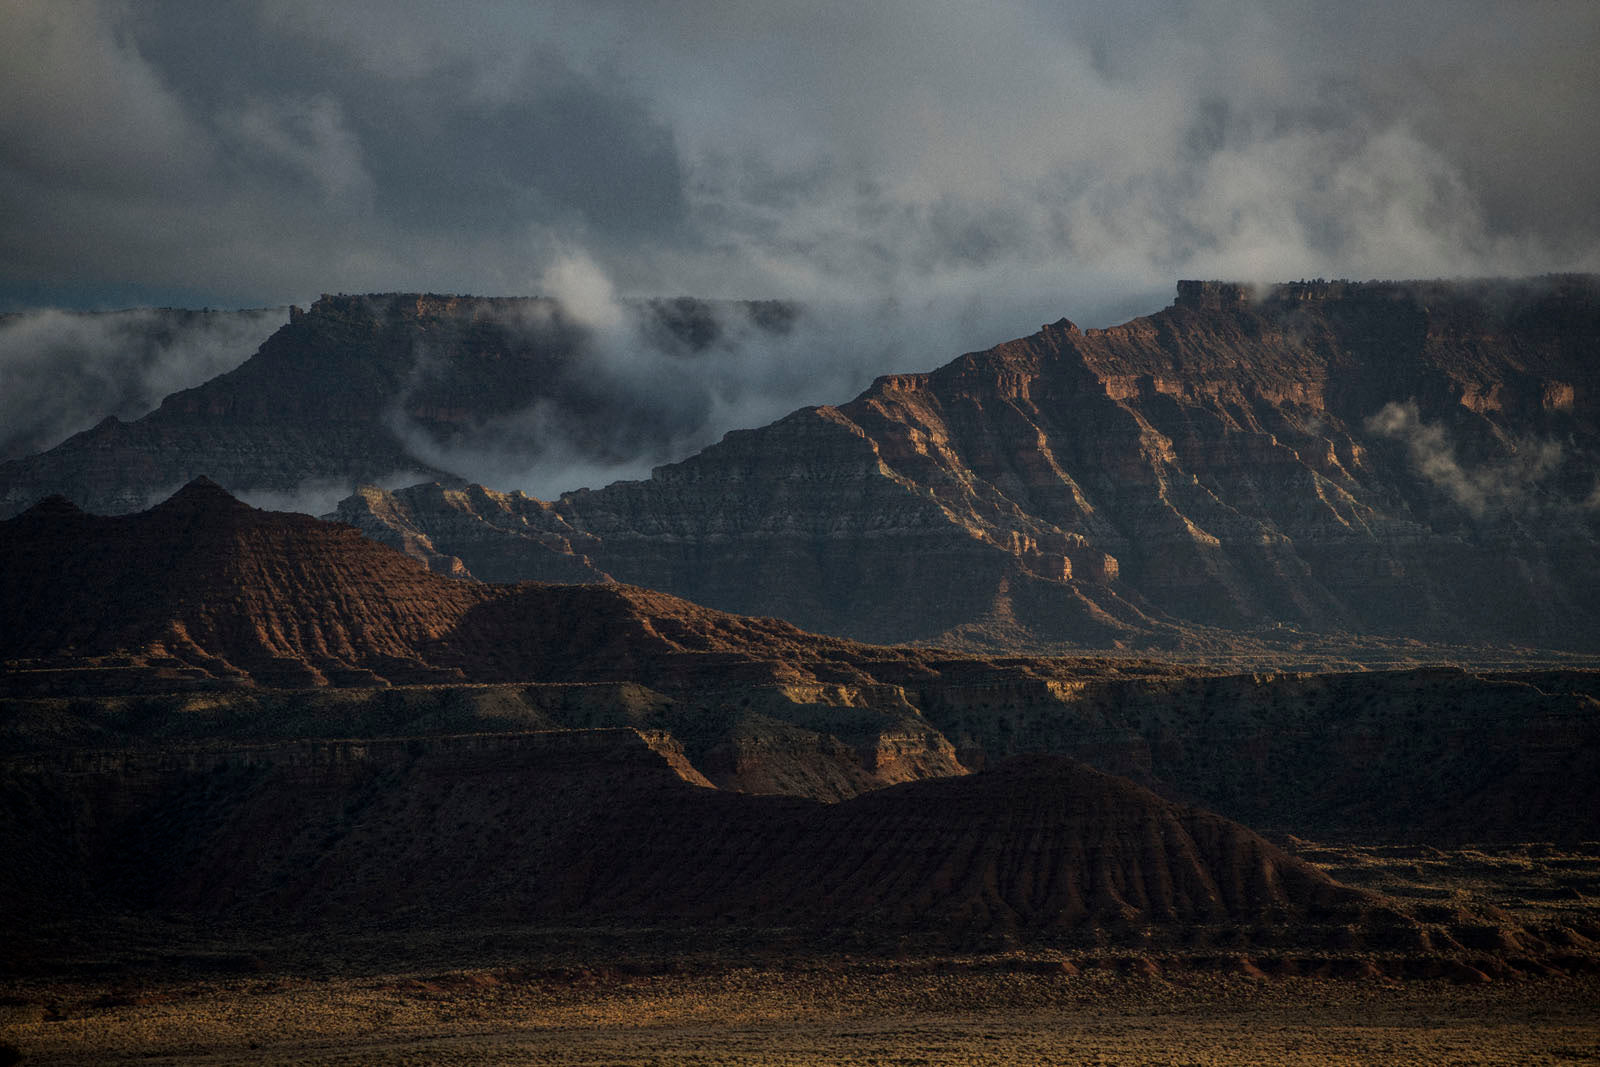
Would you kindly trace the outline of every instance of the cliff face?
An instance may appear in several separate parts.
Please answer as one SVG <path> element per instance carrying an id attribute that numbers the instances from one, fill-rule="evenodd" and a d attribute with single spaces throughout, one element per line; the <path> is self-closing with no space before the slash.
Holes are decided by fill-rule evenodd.
<path id="1" fill-rule="evenodd" d="M 938 640 L 984 647 L 1224 647 L 1242 640 L 1294 645 L 1297 631 L 1593 650 L 1600 639 L 1595 415 L 1600 282 L 1575 276 L 1502 283 L 1296 283 L 1257 293 L 1230 284 L 1183 282 L 1173 307 L 1115 328 L 1082 332 L 1066 321 L 928 373 L 887 376 L 847 405 L 805 409 L 760 430 L 741 431 L 648 479 L 546 500 L 475 489 L 364 490 L 340 504 L 339 518 L 447 573 L 492 580 L 623 581 L 665 590 L 726 610 L 781 616 L 808 629 L 875 641 Z M 546 419 L 585 457 L 636 455 L 676 433 L 649 403 L 595 374 L 591 336 L 551 301 L 391 295 L 325 298 L 274 334 L 251 360 L 129 424 L 112 418 L 41 455 L 0 464 L 0 514 L 15 514 L 53 492 L 103 514 L 135 511 L 203 472 L 237 491 L 332 500 L 354 483 L 452 479 L 442 468 L 488 435 L 506 455 L 537 456 Z M 780 306 L 667 301 L 636 307 L 640 341 L 691 360 L 735 320 L 753 334 L 782 334 L 794 314 Z"/>
<path id="2" fill-rule="evenodd" d="M 1374 837 L 1420 843 L 1508 840 L 1522 835 L 1576 843 L 1595 830 L 1590 793 L 1600 769 L 1600 677 L 1592 672 L 1475 673 L 1434 668 L 1389 672 L 1118 678 L 1082 674 L 1078 678 L 915 689 L 910 696 L 972 767 L 1020 753 L 1061 752 L 1264 829 L 1347 838 Z"/>
<path id="3" fill-rule="evenodd" d="M 276 332 L 244 364 L 201 385 L 168 395 L 156 410 L 129 423 L 112 416 L 44 453 L 0 464 L 0 517 L 17 514 L 46 495 L 61 494 L 94 513 L 115 514 L 139 511 L 198 476 L 208 475 L 235 493 L 284 499 L 328 496 L 329 504 L 363 481 L 396 484 L 451 477 L 449 456 L 488 435 L 497 449 L 530 461 L 545 446 L 540 420 L 557 423 L 565 448 L 598 464 L 639 455 L 683 428 L 657 425 L 663 414 L 599 371 L 592 334 L 551 299 L 484 298 L 414 294 L 323 297 Z M 667 360 L 691 361 L 733 325 L 756 336 L 787 331 L 796 311 L 776 302 L 717 304 L 685 299 L 629 304 L 640 342 Z"/>
<path id="4" fill-rule="evenodd" d="M 214 483 L 202 478 L 146 513 L 114 517 L 90 516 L 57 496 L 0 525 L 0 546 L 9 564 L 0 577 L 0 596 L 9 617 L 30 619 L 30 625 L 9 628 L 0 643 L 5 658 L 71 663 L 105 658 L 196 678 L 274 685 L 370 684 L 385 678 L 414 681 L 451 676 L 430 660 L 426 650 L 486 595 L 486 588 L 435 577 L 414 562 L 364 539 L 354 530 L 307 517 L 261 511 L 239 502 Z"/>
<path id="5" fill-rule="evenodd" d="M 998 645 L 1121 642 L 1192 645 L 1271 628 L 1594 650 L 1600 643 L 1600 540 L 1594 471 L 1600 468 L 1600 281 L 1585 276 L 1512 283 L 1300 283 L 1252 295 L 1239 286 L 1185 281 L 1172 308 L 1110 329 L 1082 331 L 1064 319 L 1035 335 L 962 357 L 932 373 L 884 377 L 848 405 L 805 409 L 761 430 L 742 431 L 646 480 L 567 494 L 555 501 L 421 487 L 390 494 L 369 491 L 341 503 L 339 517 L 416 554 L 495 579 L 595 572 L 729 610 L 779 615 L 809 629 L 878 641 L 961 640 Z"/>

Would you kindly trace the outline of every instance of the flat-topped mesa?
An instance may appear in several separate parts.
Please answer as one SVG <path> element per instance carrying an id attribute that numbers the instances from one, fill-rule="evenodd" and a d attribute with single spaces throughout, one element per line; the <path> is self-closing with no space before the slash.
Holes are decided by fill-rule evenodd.
<path id="1" fill-rule="evenodd" d="M 1201 310 L 1229 309 L 1248 303 L 1250 291 L 1243 284 L 1211 280 L 1180 280 L 1177 284 L 1176 306 Z"/>
<path id="2" fill-rule="evenodd" d="M 1515 321 L 1544 332 L 1558 325 L 1568 327 L 1592 320 L 1600 302 L 1600 275 L 1579 273 L 1553 273 L 1522 278 L 1430 279 L 1383 280 L 1315 279 L 1265 284 L 1232 281 L 1190 279 L 1178 281 L 1174 307 L 1196 310 L 1227 311 L 1247 309 L 1268 312 L 1321 304 L 1367 305 L 1412 304 L 1432 318 Z"/>
<path id="3" fill-rule="evenodd" d="M 1227 310 L 1249 305 L 1290 305 L 1326 301 L 1395 299 L 1418 293 L 1431 283 L 1424 282 L 1353 281 L 1345 279 L 1318 279 L 1261 285 L 1215 280 L 1182 280 L 1178 282 L 1175 306 L 1198 309 Z M 1450 287 L 1453 283 L 1433 283 L 1441 287 Z"/>

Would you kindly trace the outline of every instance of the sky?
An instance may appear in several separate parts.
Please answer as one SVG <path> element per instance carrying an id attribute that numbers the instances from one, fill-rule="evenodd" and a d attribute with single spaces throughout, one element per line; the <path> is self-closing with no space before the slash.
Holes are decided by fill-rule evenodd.
<path id="1" fill-rule="evenodd" d="M 0 326 L 0 371 L 34 438 L 56 436 L 242 361 L 290 305 L 324 293 L 405 291 L 560 296 L 617 337 L 618 302 L 628 297 L 785 298 L 814 308 L 803 344 L 828 348 L 809 392 L 796 384 L 789 349 L 751 354 L 715 398 L 723 415 L 673 443 L 671 454 L 804 403 L 846 399 L 878 372 L 930 368 L 1067 315 L 1084 326 L 1109 325 L 1165 306 L 1179 277 L 1273 280 L 1511 275 L 1600 269 L 1600 5 L 1590 0 L 1346 0 L 1342 3 L 1037 0 L 554 0 L 474 3 L 377 0 L 0 0 L 0 310 L 29 312 Z M 280 309 L 227 332 L 228 353 L 192 345 L 102 370 L 121 334 L 107 327 L 102 354 L 50 357 L 48 308 L 107 309 L 142 305 Z M 75 392 L 83 382 L 128 379 L 131 399 Z M 81 400 L 45 420 L 37 398 L 68 392 Z"/>
<path id="2" fill-rule="evenodd" d="M 1295 2 L 828 0 L 554 0 L 467 4 L 410 0 L 0 0 L 0 307 L 277 306 L 331 292 L 414 290 L 526 295 L 563 261 L 593 263 L 619 294 L 997 303 L 1107 320 L 1164 303 L 1176 278 L 1401 277 L 1600 269 L 1600 63 L 1600 4 L 1580 2 Z"/>

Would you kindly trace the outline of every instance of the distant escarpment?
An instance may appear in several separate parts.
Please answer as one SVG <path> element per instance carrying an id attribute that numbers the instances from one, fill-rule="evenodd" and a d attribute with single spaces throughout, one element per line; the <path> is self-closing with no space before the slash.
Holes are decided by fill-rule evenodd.
<path id="1" fill-rule="evenodd" d="M 874 641 L 937 641 L 1006 647 L 1139 645 L 1199 649 L 1242 641 L 1292 649 L 1308 635 L 1360 635 L 1578 650 L 1600 650 L 1600 433 L 1600 280 L 1585 275 L 1507 282 L 1296 283 L 1257 292 L 1232 284 L 1184 281 L 1173 307 L 1110 329 L 1082 331 L 1066 320 L 928 373 L 885 376 L 847 405 L 803 409 L 763 429 L 741 431 L 650 478 L 544 500 L 474 488 L 366 489 L 340 504 L 338 518 L 438 566 L 486 579 L 615 577 L 727 610 L 780 616 L 808 629 Z"/>
<path id="2" fill-rule="evenodd" d="M 130 422 L 111 416 L 44 453 L 0 463 L 0 516 L 15 515 L 47 495 L 61 494 L 94 513 L 117 514 L 142 510 L 202 474 L 237 494 L 324 509 L 363 481 L 396 484 L 451 477 L 461 453 L 492 446 L 525 468 L 555 436 L 566 450 L 599 466 L 653 452 L 687 429 L 639 393 L 648 389 L 606 372 L 593 331 L 553 299 L 397 294 L 323 296 L 307 310 L 291 309 L 290 320 L 234 370 L 164 398 L 157 409 Z M 666 366 L 685 365 L 734 336 L 781 336 L 792 327 L 797 309 L 779 302 L 718 303 L 677 298 L 627 304 L 635 344 L 648 347 Z"/>

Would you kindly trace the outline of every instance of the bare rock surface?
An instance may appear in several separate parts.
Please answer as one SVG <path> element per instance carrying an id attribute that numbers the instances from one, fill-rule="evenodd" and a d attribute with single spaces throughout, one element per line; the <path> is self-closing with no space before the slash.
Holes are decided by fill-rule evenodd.
<path id="1" fill-rule="evenodd" d="M 0 633 L 5 690 L 19 694 L 203 691 L 242 687 L 302 689 L 472 682 L 594 683 L 653 687 L 636 703 L 628 692 L 588 708 L 580 697 L 536 712 L 549 724 L 665 727 L 684 736 L 719 783 L 758 791 L 786 791 L 834 799 L 887 783 L 965 771 L 949 742 L 905 698 L 903 689 L 876 676 L 886 665 L 898 676 L 935 676 L 941 658 L 960 671 L 968 661 L 923 650 L 879 648 L 806 633 L 781 620 L 740 617 L 705 609 L 666 594 L 617 584 L 488 586 L 445 578 L 341 524 L 251 508 L 202 478 L 146 513 L 107 517 L 90 515 L 56 497 L 0 525 L 0 599 L 9 617 L 28 622 Z"/>

